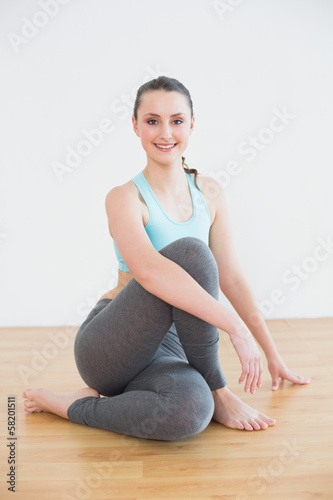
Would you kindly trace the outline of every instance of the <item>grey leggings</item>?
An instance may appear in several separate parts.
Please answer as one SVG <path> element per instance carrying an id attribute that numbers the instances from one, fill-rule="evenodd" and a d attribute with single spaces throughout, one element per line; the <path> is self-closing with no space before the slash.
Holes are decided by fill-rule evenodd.
<path id="1" fill-rule="evenodd" d="M 133 277 L 114 299 L 100 299 L 76 333 L 74 349 L 76 364 L 81 377 L 88 386 L 97 390 L 103 397 L 85 397 L 77 400 L 68 407 L 67 415 L 72 422 L 136 437 L 148 439 L 173 441 L 186 439 L 203 431 L 211 420 L 214 410 L 214 401 L 211 391 L 226 386 L 226 381 L 221 368 L 218 355 L 219 335 L 217 328 L 195 316 L 173 306 L 147 291 Z M 209 293 L 218 300 L 219 294 L 219 284 L 217 264 L 209 247 L 198 238 L 184 237 L 171 243 L 160 250 L 161 254 L 181 266 Z"/>

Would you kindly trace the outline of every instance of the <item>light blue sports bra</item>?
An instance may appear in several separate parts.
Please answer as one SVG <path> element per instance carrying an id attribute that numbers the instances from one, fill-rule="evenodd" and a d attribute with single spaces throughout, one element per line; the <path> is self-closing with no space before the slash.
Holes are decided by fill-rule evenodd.
<path id="1" fill-rule="evenodd" d="M 201 191 L 195 186 L 194 177 L 185 171 L 188 181 L 192 200 L 193 210 L 192 216 L 188 221 L 182 222 L 173 221 L 164 211 L 143 173 L 141 172 L 131 179 L 135 184 L 140 192 L 149 210 L 149 220 L 145 227 L 146 232 L 154 247 L 157 251 L 172 242 L 182 237 L 191 236 L 203 240 L 208 246 L 209 236 L 209 231 L 211 223 L 211 219 L 209 211 Z M 120 253 L 113 239 L 114 248 L 119 264 L 119 269 L 126 272 L 130 272 L 120 254 Z M 183 207 L 189 209 L 189 212 L 191 207 Z"/>

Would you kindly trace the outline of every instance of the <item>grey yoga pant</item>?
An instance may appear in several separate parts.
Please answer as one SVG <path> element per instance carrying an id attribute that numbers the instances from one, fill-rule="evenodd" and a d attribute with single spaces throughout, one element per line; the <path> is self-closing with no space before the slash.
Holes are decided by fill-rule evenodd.
<path id="1" fill-rule="evenodd" d="M 133 277 L 114 299 L 100 299 L 77 331 L 74 347 L 75 359 L 79 373 L 86 384 L 105 397 L 85 397 L 77 400 L 68 407 L 67 416 L 72 422 L 140 438 L 171 441 L 187 439 L 203 431 L 211 420 L 214 410 L 214 401 L 211 391 L 226 386 L 226 381 L 220 365 L 218 353 L 219 343 L 219 333 L 216 327 L 185 311 L 173 306 L 147 291 Z M 182 267 L 209 293 L 218 300 L 219 296 L 218 268 L 212 252 L 205 243 L 195 237 L 183 237 L 162 248 L 159 252 Z"/>

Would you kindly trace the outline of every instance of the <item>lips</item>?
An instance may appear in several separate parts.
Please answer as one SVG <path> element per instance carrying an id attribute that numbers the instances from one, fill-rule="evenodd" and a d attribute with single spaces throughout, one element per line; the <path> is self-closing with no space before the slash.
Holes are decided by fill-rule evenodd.
<path id="1" fill-rule="evenodd" d="M 163 144 L 162 143 L 160 144 L 154 143 L 155 146 L 158 150 L 163 151 L 168 151 L 172 150 L 176 147 L 177 143 Z"/>

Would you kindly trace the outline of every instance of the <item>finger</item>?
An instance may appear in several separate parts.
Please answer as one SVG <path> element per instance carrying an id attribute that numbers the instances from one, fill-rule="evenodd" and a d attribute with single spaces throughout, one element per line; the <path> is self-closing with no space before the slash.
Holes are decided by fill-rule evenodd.
<path id="1" fill-rule="evenodd" d="M 278 390 L 280 380 L 279 377 L 273 377 L 272 382 L 272 390 Z"/>
<path id="2" fill-rule="evenodd" d="M 257 384 L 258 388 L 261 388 L 262 384 L 263 371 L 263 367 L 262 358 L 260 358 L 259 371 L 259 375 Z"/>
<path id="3" fill-rule="evenodd" d="M 248 373 L 244 389 L 246 393 L 247 392 L 248 392 L 252 383 L 255 372 L 253 362 L 253 360 L 250 364 L 249 369 L 249 373 Z"/>
<path id="4" fill-rule="evenodd" d="M 251 389 L 250 390 L 252 394 L 254 394 L 256 389 L 256 385 L 258 380 L 259 374 L 259 365 L 258 360 L 254 365 L 254 374 L 251 385 Z"/>
<path id="5" fill-rule="evenodd" d="M 242 372 L 238 382 L 241 383 L 244 381 L 248 373 L 249 369 L 249 365 L 247 364 L 243 364 L 242 367 Z"/>
<path id="6" fill-rule="evenodd" d="M 310 383 L 311 380 L 312 379 L 303 377 L 291 372 L 289 372 L 287 377 L 286 375 L 284 378 L 285 379 L 292 382 L 293 382 L 297 384 L 306 384 Z"/>

